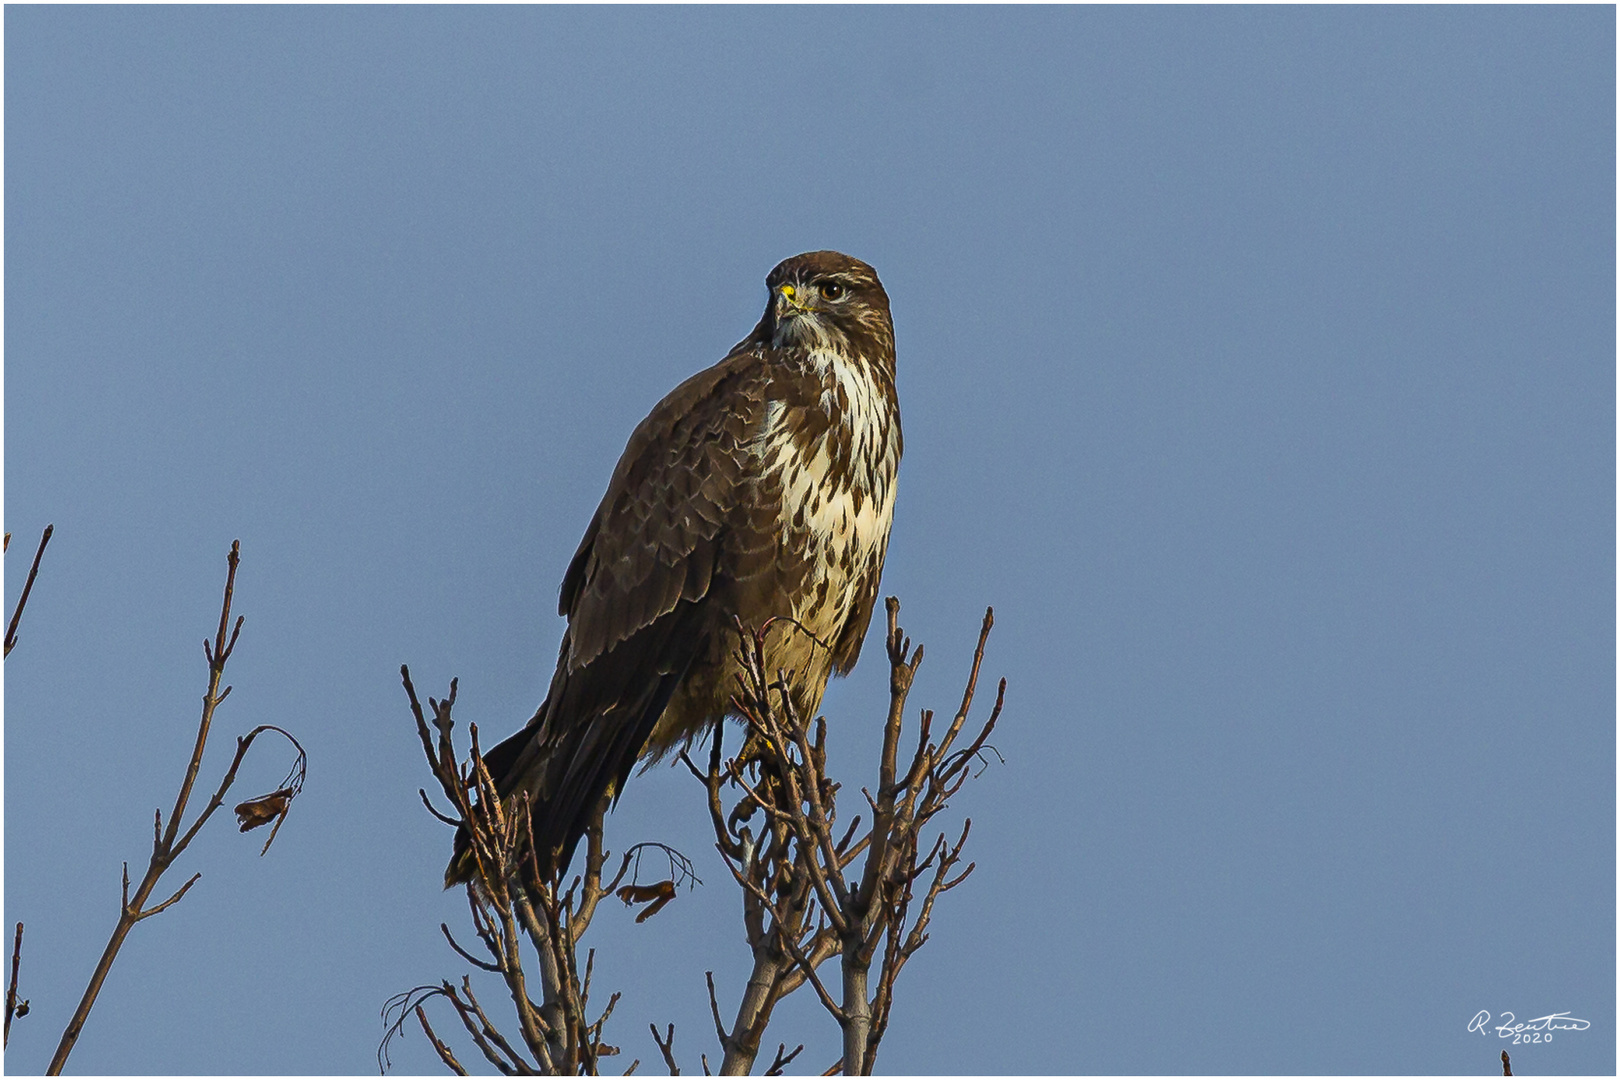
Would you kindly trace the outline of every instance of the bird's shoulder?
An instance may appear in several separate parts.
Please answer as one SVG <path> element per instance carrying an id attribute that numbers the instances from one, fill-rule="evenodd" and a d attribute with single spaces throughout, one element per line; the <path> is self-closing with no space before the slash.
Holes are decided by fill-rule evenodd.
<path id="1" fill-rule="evenodd" d="M 689 377 L 660 400 L 633 431 L 609 485 L 609 495 L 631 486 L 637 476 L 651 475 L 687 455 L 715 445 L 728 448 L 747 441 L 760 423 L 773 386 L 771 359 L 764 348 L 740 345 L 719 362 Z"/>
<path id="2" fill-rule="evenodd" d="M 682 600 L 698 600 L 709 591 L 726 530 L 745 525 L 749 502 L 738 490 L 755 472 L 756 445 L 781 382 L 768 349 L 744 342 L 718 363 L 688 378 L 663 398 L 635 428 L 563 580 L 558 612 L 570 619 L 572 662 L 582 664 L 673 609 Z"/>

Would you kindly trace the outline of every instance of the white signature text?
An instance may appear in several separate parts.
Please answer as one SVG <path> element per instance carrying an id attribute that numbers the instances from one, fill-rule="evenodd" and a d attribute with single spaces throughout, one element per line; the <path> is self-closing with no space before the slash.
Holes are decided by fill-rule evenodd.
<path id="1" fill-rule="evenodd" d="M 1495 1030 L 1500 1038 L 1511 1039 L 1514 1044 L 1546 1042 L 1551 1042 L 1555 1031 L 1584 1031 L 1590 1027 L 1589 1021 L 1572 1017 L 1568 1012 L 1561 1012 L 1526 1021 L 1517 1021 L 1513 1012 L 1501 1013 L 1501 1022 L 1492 1026 L 1490 1012 L 1481 1009 L 1469 1022 L 1468 1031 L 1486 1035 L 1488 1030 Z"/>

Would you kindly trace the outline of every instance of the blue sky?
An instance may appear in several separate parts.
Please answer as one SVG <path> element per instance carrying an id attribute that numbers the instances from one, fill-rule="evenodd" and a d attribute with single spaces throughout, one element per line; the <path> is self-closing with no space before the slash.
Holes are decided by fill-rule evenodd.
<path id="1" fill-rule="evenodd" d="M 5 475 L 8 605 L 40 527 L 57 527 L 5 684 L 5 919 L 29 925 L 12 1071 L 42 1070 L 115 918 L 119 861 L 144 862 L 150 807 L 171 802 L 190 743 L 229 541 L 244 545 L 237 608 L 248 617 L 206 776 L 225 768 L 234 732 L 278 722 L 310 748 L 309 785 L 268 857 L 219 819 L 175 873 L 204 872 L 190 896 L 134 932 L 71 1061 L 89 1072 L 369 1072 L 390 994 L 465 970 L 437 934 L 466 908 L 438 885 L 450 838 L 416 803 L 426 776 L 396 676 L 402 661 L 433 691 L 461 677 L 460 714 L 502 734 L 531 715 L 556 657 L 556 586 L 632 426 L 669 387 L 722 355 L 759 317 L 768 269 L 799 250 L 837 247 L 877 266 L 894 302 L 906 451 L 885 585 L 928 654 L 912 702 L 950 708 L 985 604 L 998 610 L 986 671 L 1010 680 L 998 764 L 960 795 L 979 871 L 941 904 L 932 941 L 905 972 L 880 1064 L 892 1072 L 1492 1072 L 1501 1040 L 1465 1030 L 1473 1014 L 1573 1012 L 1592 1028 L 1510 1051 L 1524 1074 L 1615 1070 L 1615 34 L 1612 8 L 9 8 L 5 11 Z M 712 1046 L 702 972 L 734 1001 L 746 967 L 738 917 L 689 777 L 661 769 L 634 782 L 610 823 L 609 844 L 662 839 L 698 857 L 705 884 L 641 927 L 617 909 L 598 918 L 599 984 L 624 990 L 611 1037 L 651 1068 L 647 1022 L 674 1023 L 689 1072 Z M 886 682 L 869 657 L 824 703 L 844 774 L 872 769 Z M 818 1071 L 837 1057 L 835 1030 L 803 990 L 771 1029 Z M 437 1071 L 419 1039 L 395 1051 L 400 1071 Z M 273 787 L 285 764 L 268 755 L 243 788 Z"/>

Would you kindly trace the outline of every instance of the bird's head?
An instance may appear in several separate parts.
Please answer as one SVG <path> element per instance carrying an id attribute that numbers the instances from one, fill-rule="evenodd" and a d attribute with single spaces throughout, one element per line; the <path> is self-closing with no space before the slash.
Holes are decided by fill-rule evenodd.
<path id="1" fill-rule="evenodd" d="M 775 267 L 765 280 L 771 296 L 760 328 L 767 343 L 778 348 L 795 346 L 893 356 L 893 331 L 888 298 L 872 266 L 835 251 L 817 251 L 794 256 Z"/>

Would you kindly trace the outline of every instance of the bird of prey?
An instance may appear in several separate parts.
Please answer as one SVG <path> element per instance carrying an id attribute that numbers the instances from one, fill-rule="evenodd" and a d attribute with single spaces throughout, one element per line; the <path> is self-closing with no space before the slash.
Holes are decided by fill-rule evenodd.
<path id="1" fill-rule="evenodd" d="M 525 727 L 484 755 L 501 797 L 528 795 L 541 874 L 565 870 L 599 800 L 620 793 L 637 760 L 655 761 L 706 733 L 732 713 L 737 621 L 756 629 L 771 621 L 772 665 L 792 670 L 800 715 L 814 716 L 830 676 L 852 670 L 873 612 L 890 531 L 902 442 L 895 383 L 894 335 L 887 294 L 870 265 L 835 251 L 816 251 L 789 258 L 769 272 L 767 308 L 756 327 L 719 362 L 678 385 L 634 430 L 561 583 L 559 611 L 568 621 L 546 700 Z M 469 879 L 473 869 L 464 828 L 445 878 L 447 886 Z"/>

